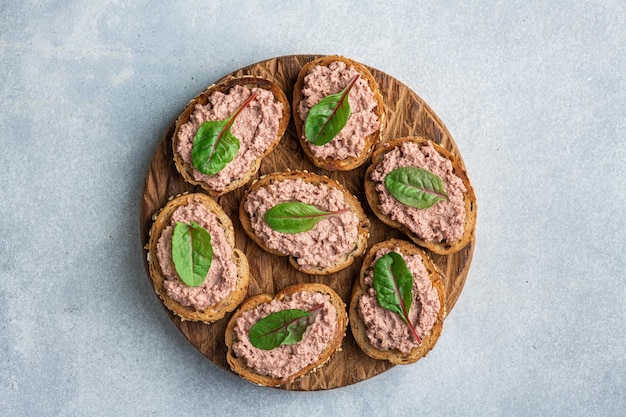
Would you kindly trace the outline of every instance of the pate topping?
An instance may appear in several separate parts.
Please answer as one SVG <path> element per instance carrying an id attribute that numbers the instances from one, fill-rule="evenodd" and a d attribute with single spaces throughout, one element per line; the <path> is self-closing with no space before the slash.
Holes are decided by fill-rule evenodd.
<path id="1" fill-rule="evenodd" d="M 405 142 L 385 154 L 382 161 L 377 164 L 371 175 L 371 179 L 376 183 L 375 188 L 378 193 L 380 211 L 408 228 L 411 232 L 427 242 L 434 241 L 451 242 L 459 239 L 463 236 L 466 213 L 463 193 L 467 191 L 461 179 L 453 174 L 452 163 L 438 153 L 430 142 L 421 145 L 413 142 Z M 445 190 L 448 195 L 448 201 L 440 201 L 426 209 L 418 209 L 403 204 L 394 198 L 385 187 L 384 180 L 387 174 L 398 167 L 416 166 L 427 170 L 439 176 L 443 181 Z"/>
<path id="2" fill-rule="evenodd" d="M 188 122 L 180 126 L 178 137 L 177 151 L 181 156 L 185 165 L 190 167 L 194 180 L 207 183 L 210 187 L 217 191 L 221 191 L 230 183 L 243 177 L 258 158 L 266 152 L 269 147 L 276 139 L 279 123 L 282 116 L 282 103 L 274 101 L 274 96 L 272 92 L 256 87 L 250 89 L 237 85 L 226 94 L 216 92 L 210 95 L 206 104 L 197 104 Z M 231 128 L 231 133 L 240 141 L 240 147 L 236 156 L 224 169 L 214 175 L 207 175 L 194 168 L 192 160 L 192 149 L 195 135 L 201 124 L 207 121 L 225 120 L 233 114 L 253 92 L 257 96 L 247 105 L 235 119 Z"/>
<path id="3" fill-rule="evenodd" d="M 232 248 L 226 238 L 224 231 L 217 221 L 217 217 L 199 202 L 193 202 L 184 206 L 179 207 L 173 212 L 170 223 L 163 231 L 157 243 L 157 258 L 165 279 L 164 286 L 169 297 L 183 305 L 198 310 L 203 310 L 214 305 L 227 297 L 235 289 L 237 278 L 237 269 L 232 259 Z M 211 265 L 204 283 L 197 287 L 188 286 L 179 279 L 172 260 L 172 236 L 176 222 L 190 223 L 192 220 L 206 229 L 211 234 L 211 245 L 213 249 L 213 256 Z"/>
<path id="4" fill-rule="evenodd" d="M 236 356 L 245 360 L 247 366 L 255 370 L 259 375 L 266 375 L 276 378 L 285 379 L 311 364 L 315 362 L 331 341 L 337 329 L 337 312 L 335 308 L 330 302 L 327 294 L 308 292 L 301 292 L 286 297 L 280 301 L 276 300 L 261 304 L 252 310 L 244 312 L 236 321 L 235 334 L 237 339 L 232 348 Z M 258 321 L 272 313 L 288 309 L 301 309 L 307 311 L 323 303 L 323 305 L 314 321 L 307 329 L 303 335 L 302 340 L 292 345 L 282 345 L 271 350 L 263 350 L 253 346 L 249 338 L 249 332 L 252 326 Z"/>
<path id="5" fill-rule="evenodd" d="M 332 212 L 338 211 L 348 207 L 340 190 L 321 184 L 312 184 L 299 178 L 294 180 L 286 180 L 270 184 L 250 193 L 244 204 L 244 208 L 250 217 L 252 228 L 257 236 L 270 248 L 287 255 L 291 255 L 297 258 L 298 264 L 304 267 L 319 267 L 324 268 L 333 264 L 342 256 L 352 250 L 357 237 L 359 220 L 357 215 L 349 210 L 320 221 L 309 231 L 295 234 L 276 232 L 264 221 L 265 212 L 280 202 L 297 201 L 313 205 L 322 210 Z"/>
<path id="6" fill-rule="evenodd" d="M 392 349 L 397 349 L 404 353 L 409 352 L 418 345 L 410 330 L 399 314 L 381 307 L 378 303 L 375 289 L 373 287 L 373 277 L 374 265 L 378 259 L 391 251 L 387 248 L 382 248 L 377 252 L 371 265 L 365 276 L 364 281 L 368 288 L 366 292 L 359 298 L 358 305 L 359 314 L 366 327 L 366 334 L 371 345 L 379 350 L 386 351 Z M 437 289 L 433 287 L 420 255 L 403 255 L 399 248 L 392 249 L 401 255 L 413 277 L 413 287 L 412 291 L 413 299 L 408 316 L 416 331 L 422 340 L 429 335 L 433 326 L 437 319 L 437 315 L 441 307 Z"/>
<path id="7" fill-rule="evenodd" d="M 320 146 L 307 142 L 314 156 L 320 159 L 331 158 L 337 160 L 345 159 L 349 157 L 357 157 L 362 151 L 365 145 L 365 137 L 379 129 L 379 121 L 377 116 L 373 111 L 378 104 L 375 100 L 373 93 L 365 79 L 359 77 L 349 94 L 349 102 L 351 110 L 347 123 L 341 131 L 327 144 Z M 311 108 L 328 95 L 336 94 L 342 91 L 358 73 L 353 66 L 347 67 L 346 63 L 341 61 L 331 62 L 328 66 L 314 66 L 304 78 L 303 89 L 303 98 L 299 104 L 298 111 L 300 118 L 305 122 Z"/>

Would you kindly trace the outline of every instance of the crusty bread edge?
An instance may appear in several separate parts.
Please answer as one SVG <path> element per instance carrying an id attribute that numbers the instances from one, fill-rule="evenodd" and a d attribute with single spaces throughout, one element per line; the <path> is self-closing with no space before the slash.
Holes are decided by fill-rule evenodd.
<path id="1" fill-rule="evenodd" d="M 201 186 L 211 197 L 218 197 L 244 185 L 254 176 L 259 169 L 262 159 L 276 147 L 284 135 L 290 120 L 290 104 L 283 90 L 275 83 L 267 79 L 256 76 L 247 75 L 238 77 L 231 77 L 218 84 L 213 84 L 189 102 L 176 121 L 175 129 L 172 139 L 172 144 L 175 166 L 185 181 L 192 184 Z M 268 147 L 266 151 L 253 162 L 248 172 L 244 174 L 242 178 L 233 181 L 220 191 L 215 190 L 203 181 L 198 181 L 193 178 L 193 166 L 185 164 L 177 149 L 179 140 L 178 135 L 180 127 L 189 121 L 191 115 L 198 104 L 206 104 L 210 95 L 216 92 L 227 94 L 236 84 L 250 88 L 257 87 L 273 92 L 275 101 L 282 103 L 282 114 L 275 139 Z"/>
<path id="2" fill-rule="evenodd" d="M 234 248 L 235 242 L 234 228 L 230 219 L 219 205 L 210 197 L 202 193 L 192 193 L 177 196 L 173 198 L 153 217 L 154 221 L 150 231 L 148 247 L 148 260 L 150 275 L 156 293 L 162 300 L 169 310 L 184 321 L 195 321 L 209 323 L 216 321 L 224 317 L 227 313 L 232 311 L 242 302 L 246 295 L 249 281 L 249 266 L 246 256 L 241 250 Z M 224 230 L 228 243 L 233 249 L 232 260 L 235 264 L 237 269 L 237 281 L 234 290 L 224 299 L 203 311 L 198 311 L 191 307 L 187 307 L 169 297 L 164 286 L 165 278 L 156 256 L 158 239 L 165 228 L 169 225 L 172 214 L 177 208 L 191 203 L 193 201 L 198 201 L 217 217 L 218 222 Z"/>
<path id="3" fill-rule="evenodd" d="M 305 171 L 286 171 L 284 172 L 277 172 L 262 176 L 251 185 L 246 191 L 241 201 L 239 211 L 239 215 L 242 227 L 251 239 L 260 247 L 264 250 L 272 254 L 279 256 L 289 256 L 266 246 L 262 239 L 256 235 L 252 227 L 251 220 L 244 207 L 246 201 L 249 193 L 269 185 L 274 182 L 278 182 L 300 178 L 308 183 L 317 184 L 323 184 L 330 188 L 338 189 L 343 193 L 345 202 L 357 216 L 359 220 L 357 236 L 353 250 L 347 253 L 336 262 L 328 267 L 324 268 L 317 267 L 305 269 L 297 263 L 297 259 L 292 256 L 289 257 L 290 264 L 296 269 L 304 273 L 319 275 L 327 275 L 336 272 L 345 268 L 352 264 L 355 257 L 362 255 L 366 249 L 369 236 L 370 221 L 365 214 L 362 207 L 357 198 L 350 193 L 345 187 L 338 182 L 330 178 Z"/>
<path id="4" fill-rule="evenodd" d="M 349 309 L 350 328 L 358 345 L 365 354 L 377 360 L 386 360 L 394 364 L 400 365 L 413 363 L 425 356 L 431 351 L 437 342 L 442 332 L 445 315 L 445 291 L 441 275 L 436 266 L 423 250 L 409 242 L 397 239 L 391 239 L 374 245 L 369 251 L 364 260 L 359 277 L 353 285 Z M 432 284 L 437 291 L 440 303 L 440 307 L 437 317 L 430 334 L 422 340 L 421 344 L 405 354 L 396 348 L 386 351 L 379 350 L 371 345 L 366 334 L 366 327 L 358 312 L 358 300 L 367 291 L 368 287 L 363 280 L 377 252 L 383 248 L 393 249 L 399 247 L 403 255 L 408 256 L 417 254 L 421 256 Z"/>
<path id="5" fill-rule="evenodd" d="M 324 284 L 312 283 L 304 283 L 290 286 L 280 291 L 273 297 L 268 294 L 261 294 L 251 297 L 244 301 L 234 314 L 230 318 L 225 331 L 225 341 L 227 348 L 227 361 L 233 371 L 245 379 L 255 384 L 263 386 L 276 387 L 295 381 L 322 367 L 330 358 L 332 354 L 340 349 L 345 336 L 348 322 L 348 317 L 345 304 L 336 292 Z M 330 342 L 320 355 L 318 360 L 285 379 L 280 379 L 258 374 L 252 369 L 247 366 L 244 359 L 236 357 L 231 348 L 236 341 L 235 328 L 237 319 L 245 312 L 251 310 L 264 303 L 268 303 L 274 299 L 281 300 L 286 297 L 299 292 L 317 292 L 329 295 L 330 302 L 337 311 L 337 328 Z"/>
<path id="6" fill-rule="evenodd" d="M 381 140 L 385 124 L 386 117 L 384 101 L 378 84 L 368 68 L 362 64 L 346 57 L 335 55 L 331 55 L 318 58 L 304 65 L 298 75 L 293 91 L 292 113 L 298 139 L 300 141 L 302 149 L 307 158 L 317 166 L 330 171 L 345 171 L 354 169 L 366 162 L 374 148 Z M 356 157 L 351 157 L 339 160 L 330 158 L 321 159 L 314 156 L 308 145 L 308 141 L 303 136 L 304 121 L 302 121 L 298 113 L 298 106 L 303 97 L 302 90 L 305 76 L 311 68 L 317 65 L 328 66 L 331 62 L 341 61 L 354 68 L 367 83 L 374 95 L 374 100 L 378 103 L 375 111 L 379 121 L 379 129 L 365 138 L 365 145 L 361 153 Z"/>
<path id="7" fill-rule="evenodd" d="M 434 142 L 430 141 L 438 153 L 445 158 L 451 161 L 454 174 L 461 179 L 466 189 L 464 196 L 466 215 L 463 234 L 459 240 L 452 242 L 441 242 L 433 241 L 427 242 L 420 238 L 403 225 L 395 221 L 380 211 L 378 193 L 375 189 L 375 184 L 371 179 L 371 174 L 378 163 L 382 161 L 384 154 L 408 141 L 421 145 L 429 140 L 422 137 L 404 137 L 395 139 L 385 143 L 375 150 L 372 156 L 371 164 L 366 171 L 364 185 L 366 198 L 370 207 L 376 216 L 384 223 L 394 228 L 402 231 L 416 244 L 426 248 L 437 254 L 446 255 L 458 252 L 469 244 L 475 232 L 477 209 L 476 197 L 468 176 L 460 161 L 446 149 Z"/>

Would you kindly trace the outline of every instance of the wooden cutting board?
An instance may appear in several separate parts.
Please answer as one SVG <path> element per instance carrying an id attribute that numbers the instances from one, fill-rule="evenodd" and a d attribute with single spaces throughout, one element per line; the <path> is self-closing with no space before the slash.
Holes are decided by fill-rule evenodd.
<path id="1" fill-rule="evenodd" d="M 296 283 L 317 282 L 329 285 L 348 303 L 353 280 L 357 277 L 364 256 L 357 258 L 353 265 L 342 271 L 328 276 L 313 276 L 300 273 L 290 266 L 286 257 L 279 257 L 266 253 L 250 240 L 241 227 L 237 216 L 239 205 L 245 186 L 219 198 L 218 202 L 233 221 L 236 237 L 236 247 L 246 252 L 250 265 L 251 277 L 248 296 L 264 292 L 273 294 L 285 287 Z M 387 122 L 383 135 L 384 140 L 405 136 L 422 135 L 443 146 L 461 159 L 459 151 L 445 126 L 423 100 L 404 84 L 384 72 L 368 67 L 379 84 L 386 106 Z M 350 172 L 328 172 L 316 167 L 306 159 L 295 136 L 295 128 L 292 120 L 285 135 L 278 146 L 263 161 L 258 175 L 290 169 L 299 169 L 326 175 L 345 185 L 362 203 L 364 209 L 371 221 L 371 235 L 368 246 L 393 237 L 403 238 L 402 234 L 388 227 L 378 220 L 369 208 L 363 192 L 363 180 L 367 164 Z M 174 167 L 171 142 L 174 128 L 174 121 L 157 147 L 145 179 L 140 216 L 142 244 L 146 248 L 153 216 L 167 201 L 169 197 L 185 192 L 202 192 L 201 187 L 186 184 Z M 334 354 L 324 367 L 307 377 L 282 387 L 289 390 L 317 390 L 341 387 L 375 376 L 393 367 L 389 362 L 373 360 L 361 352 L 348 329 L 341 351 Z M 217 365 L 230 371 L 225 356 L 224 330 L 230 315 L 219 321 L 209 325 L 191 322 L 182 322 L 165 308 L 173 323 L 199 351 Z M 297 74 L 303 65 L 319 56 L 315 55 L 294 55 L 269 59 L 240 69 L 226 76 L 256 75 L 271 79 L 282 88 L 290 101 Z M 460 295 L 471 263 L 475 241 L 457 253 L 447 256 L 431 255 L 444 276 L 446 307 L 449 314 Z M 419 362 L 408 366 L 419 367 Z M 144 256 L 146 271 L 148 266 Z"/>

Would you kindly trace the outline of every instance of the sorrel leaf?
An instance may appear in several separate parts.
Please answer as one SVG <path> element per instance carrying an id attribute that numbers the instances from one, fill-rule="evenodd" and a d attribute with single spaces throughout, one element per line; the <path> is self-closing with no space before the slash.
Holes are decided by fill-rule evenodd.
<path id="1" fill-rule="evenodd" d="M 445 191 L 442 179 L 429 171 L 418 167 L 402 167 L 393 170 L 385 176 L 385 186 L 391 195 L 403 204 L 416 208 L 423 209 L 433 206 L 436 202 L 449 199 Z"/>
<path id="2" fill-rule="evenodd" d="M 389 252 L 377 260 L 374 267 L 374 274 L 373 285 L 376 292 L 378 304 L 382 307 L 398 314 L 407 325 L 418 344 L 422 342 L 419 336 L 418 336 L 414 327 L 411 323 L 408 316 L 413 299 L 412 295 L 413 277 L 404 260 L 401 255 L 395 252 Z"/>
<path id="3" fill-rule="evenodd" d="M 321 304 L 308 311 L 297 309 L 288 309 L 272 313 L 254 324 L 249 332 L 249 337 L 252 345 L 260 349 L 267 350 L 271 350 L 282 345 L 292 345 L 302 340 L 303 334 L 314 321 L 323 304 Z"/>
<path id="4" fill-rule="evenodd" d="M 205 122 L 200 126 L 195 135 L 192 150 L 192 162 L 195 168 L 207 175 L 214 175 L 223 169 L 229 163 L 234 159 L 238 152 L 240 145 L 239 139 L 234 136 L 230 130 L 235 119 L 240 113 L 257 95 L 253 93 L 230 117 L 225 120 L 217 121 L 209 121 Z"/>
<path id="5" fill-rule="evenodd" d="M 305 135 L 306 139 L 315 145 L 321 146 L 331 141 L 343 128 L 346 124 L 351 112 L 348 98 L 350 91 L 359 77 L 358 73 L 345 88 L 339 93 L 327 96 L 310 109 L 305 122 Z"/>
<path id="6" fill-rule="evenodd" d="M 346 212 L 348 208 L 334 212 L 322 211 L 313 205 L 297 202 L 290 202 L 280 203 L 269 209 L 265 214 L 264 218 L 266 223 L 275 231 L 285 233 L 301 233 L 311 230 L 318 222 L 331 216 Z"/>
<path id="7" fill-rule="evenodd" d="M 193 222 L 189 224 L 182 222 L 177 222 L 175 226 L 172 238 L 172 257 L 176 272 L 180 278 L 186 285 L 195 287 L 201 285 L 205 280 L 212 262 L 213 252 L 211 244 L 211 236 L 209 232 L 201 226 Z"/>

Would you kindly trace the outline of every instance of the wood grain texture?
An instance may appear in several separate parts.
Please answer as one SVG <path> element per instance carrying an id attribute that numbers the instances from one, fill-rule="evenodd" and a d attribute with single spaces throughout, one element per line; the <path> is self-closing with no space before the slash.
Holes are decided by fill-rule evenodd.
<path id="1" fill-rule="evenodd" d="M 278 257 L 264 252 L 243 231 L 238 219 L 238 208 L 246 186 L 218 198 L 218 202 L 233 221 L 235 229 L 235 246 L 243 251 L 249 259 L 251 276 L 248 296 L 264 293 L 273 294 L 290 285 L 298 283 L 317 282 L 330 285 L 348 305 L 353 281 L 358 276 L 363 256 L 356 259 L 353 265 L 342 271 L 326 276 L 307 275 L 294 270 L 290 265 L 287 257 Z M 379 70 L 368 67 L 379 84 L 386 105 L 387 121 L 383 137 L 384 141 L 403 136 L 422 135 L 443 146 L 462 160 L 458 149 L 445 126 L 421 98 L 401 82 Z M 305 170 L 328 176 L 340 182 L 358 198 L 371 222 L 369 246 L 390 238 L 405 238 L 401 233 L 386 226 L 376 218 L 367 204 L 363 190 L 363 177 L 368 164 L 349 172 L 328 172 L 314 166 L 301 152 L 292 120 L 285 135 L 275 150 L 265 158 L 257 176 L 287 169 Z M 153 215 L 173 196 L 186 192 L 203 192 L 200 187 L 185 183 L 174 167 L 171 141 L 174 121 L 156 149 L 145 179 L 140 216 L 140 228 L 143 246 L 147 245 Z M 390 363 L 369 358 L 359 348 L 348 330 L 342 350 L 334 354 L 324 367 L 307 377 L 282 387 L 289 390 L 317 390 L 341 387 L 375 376 L 393 367 Z M 172 321 L 195 347 L 215 364 L 230 371 L 226 361 L 226 347 L 224 341 L 224 332 L 229 316 L 210 325 L 182 321 L 168 312 Z M 231 76 L 256 75 L 272 79 L 283 89 L 289 100 L 300 68 L 319 55 L 295 55 L 275 58 L 248 66 L 223 77 L 219 82 Z M 449 315 L 461 293 L 471 264 L 475 239 L 457 254 L 444 256 L 432 254 L 432 259 L 442 272 L 446 293 L 446 309 Z"/>

